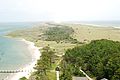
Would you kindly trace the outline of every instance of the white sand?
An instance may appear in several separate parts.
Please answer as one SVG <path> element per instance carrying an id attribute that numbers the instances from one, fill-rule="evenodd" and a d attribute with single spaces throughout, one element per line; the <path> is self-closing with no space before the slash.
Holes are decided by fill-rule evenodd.
<path id="1" fill-rule="evenodd" d="M 21 72 L 13 74 L 14 75 L 10 78 L 8 79 L 11 80 L 19 80 L 19 78 L 26 76 L 24 77 L 29 78 L 31 74 L 31 72 L 32 72 L 36 71 L 34 70 L 35 64 L 36 64 L 38 59 L 39 59 L 41 55 L 38 47 L 36 47 L 34 43 L 29 41 L 27 41 L 24 39 L 21 40 L 24 41 L 27 45 L 28 43 L 28 49 L 30 49 L 33 59 L 31 63 L 26 66 L 22 69 L 19 69 L 24 71 L 25 72 Z"/>

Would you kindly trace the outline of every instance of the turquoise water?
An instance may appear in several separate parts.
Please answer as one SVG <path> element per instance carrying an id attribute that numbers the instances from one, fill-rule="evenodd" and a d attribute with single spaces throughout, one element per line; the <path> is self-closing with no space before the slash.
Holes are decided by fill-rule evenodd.
<path id="1" fill-rule="evenodd" d="M 28 45 L 26 44 L 22 41 L 15 39 L 7 38 L 3 36 L 9 32 L 19 29 L 28 28 L 32 27 L 34 24 L 30 23 L 0 23 L 0 70 L 14 70 L 19 69 L 19 68 L 24 66 L 32 61 L 32 57 L 28 48 Z M 5 79 L 5 77 L 9 75 L 10 74 L 4 74 L 0 73 L 0 80 Z"/>

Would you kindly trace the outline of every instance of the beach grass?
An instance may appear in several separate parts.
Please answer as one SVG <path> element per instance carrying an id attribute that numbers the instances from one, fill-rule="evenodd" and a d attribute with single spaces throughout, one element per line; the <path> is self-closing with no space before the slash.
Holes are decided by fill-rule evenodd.
<path id="1" fill-rule="evenodd" d="M 74 30 L 75 31 L 73 35 L 72 34 L 73 38 L 77 39 L 77 40 L 82 42 L 86 41 L 90 42 L 92 40 L 105 39 L 117 41 L 120 41 L 120 29 L 118 29 L 111 27 L 105 27 L 103 26 L 99 27 L 101 26 L 98 27 L 86 25 L 73 25 L 75 26 L 71 26 Z"/>
<path id="2" fill-rule="evenodd" d="M 49 41 L 38 40 L 36 43 L 35 41 L 36 45 L 36 46 L 40 47 L 44 47 L 49 45 L 53 50 L 54 48 L 57 54 L 58 55 L 62 55 L 67 49 L 72 48 L 75 46 L 76 46 L 76 44 L 66 43 L 57 43 L 54 41 Z"/>

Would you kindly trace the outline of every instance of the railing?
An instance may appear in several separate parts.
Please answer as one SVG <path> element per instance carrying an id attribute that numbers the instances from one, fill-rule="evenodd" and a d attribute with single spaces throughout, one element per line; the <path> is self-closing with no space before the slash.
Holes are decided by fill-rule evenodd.
<path id="1" fill-rule="evenodd" d="M 94 80 L 88 76 L 81 68 L 82 67 L 79 68 L 82 73 L 90 80 Z"/>

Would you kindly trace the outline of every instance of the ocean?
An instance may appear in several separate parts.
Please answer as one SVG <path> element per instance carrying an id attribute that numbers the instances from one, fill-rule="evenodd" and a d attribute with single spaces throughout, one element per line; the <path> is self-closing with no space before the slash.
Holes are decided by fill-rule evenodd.
<path id="1" fill-rule="evenodd" d="M 32 61 L 32 57 L 28 48 L 28 45 L 24 42 L 17 39 L 8 38 L 4 37 L 6 34 L 12 31 L 20 29 L 29 28 L 33 26 L 35 24 L 31 23 L 0 23 L 0 70 L 16 70 L 20 68 L 21 67 L 23 67 Z M 0 73 L 0 80 L 2 80 L 6 78 L 6 77 L 10 75 L 11 74 L 4 73 Z"/>

